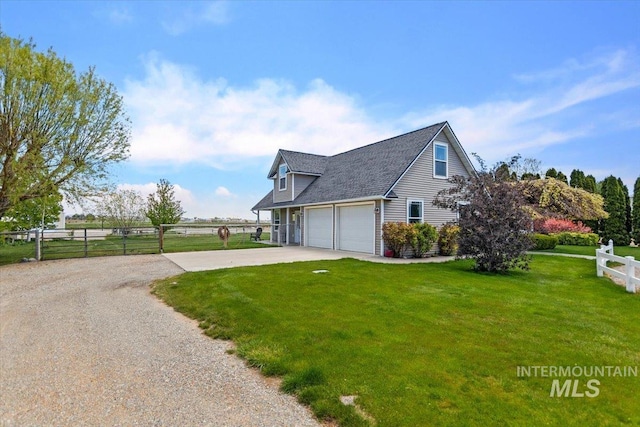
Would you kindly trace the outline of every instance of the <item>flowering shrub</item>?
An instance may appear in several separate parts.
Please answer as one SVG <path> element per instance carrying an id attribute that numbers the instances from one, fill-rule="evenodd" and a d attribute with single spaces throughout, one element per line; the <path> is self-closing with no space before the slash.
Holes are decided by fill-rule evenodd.
<path id="1" fill-rule="evenodd" d="M 568 219 L 550 218 L 542 220 L 538 220 L 534 222 L 534 230 L 541 233 L 548 234 L 565 232 L 580 233 L 591 233 L 592 230 L 579 221 L 576 223 Z"/>

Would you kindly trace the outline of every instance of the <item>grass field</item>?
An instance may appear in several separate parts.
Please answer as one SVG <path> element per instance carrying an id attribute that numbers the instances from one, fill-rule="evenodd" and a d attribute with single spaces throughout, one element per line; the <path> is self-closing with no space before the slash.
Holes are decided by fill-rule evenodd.
<path id="1" fill-rule="evenodd" d="M 153 292 L 177 310 L 197 320 L 209 336 L 235 340 L 238 354 L 267 375 L 283 376 L 282 388 L 309 405 L 319 418 L 335 419 L 343 426 L 366 425 L 367 416 L 339 402 L 339 396 L 355 395 L 357 406 L 380 426 L 455 425 L 640 425 L 639 377 L 600 377 L 597 397 L 549 397 L 554 378 L 517 376 L 517 366 L 640 366 L 640 298 L 596 275 L 594 261 L 561 257 L 536 256 L 531 263 L 531 271 L 499 275 L 472 273 L 470 261 L 458 261 L 441 264 L 386 265 L 359 261 L 353 259 L 241 268 L 185 274 L 156 283 Z M 591 390 L 584 385 L 590 378 L 580 377 L 578 393 Z M 329 270 L 323 274 L 313 274 L 313 270 Z"/>
<path id="2" fill-rule="evenodd" d="M 129 235 L 126 240 L 126 249 L 121 236 L 109 236 L 102 240 L 87 240 L 87 256 L 129 255 L 159 253 L 159 241 L 157 236 L 151 235 Z M 222 242 L 217 235 L 182 235 L 166 233 L 164 244 L 164 252 L 182 252 L 225 249 Z M 42 246 L 42 260 L 85 257 L 85 246 L 84 241 L 81 237 L 73 240 L 58 239 L 45 241 Z M 33 258 L 35 254 L 35 243 L 17 241 L 13 244 L 0 245 L 0 265 L 4 265 L 19 262 L 24 258 Z M 232 234 L 228 243 L 228 249 L 242 249 L 270 247 L 263 243 L 251 241 L 247 232 L 246 233 Z M 262 233 L 262 240 L 269 240 L 269 233 Z"/>
<path id="3" fill-rule="evenodd" d="M 560 253 L 584 255 L 595 256 L 595 251 L 599 246 L 595 247 L 587 246 L 577 246 L 561 245 L 557 245 L 554 249 L 539 251 L 541 252 Z M 640 247 L 632 247 L 614 246 L 614 254 L 622 257 L 629 256 L 634 256 L 635 258 L 640 260 Z"/>

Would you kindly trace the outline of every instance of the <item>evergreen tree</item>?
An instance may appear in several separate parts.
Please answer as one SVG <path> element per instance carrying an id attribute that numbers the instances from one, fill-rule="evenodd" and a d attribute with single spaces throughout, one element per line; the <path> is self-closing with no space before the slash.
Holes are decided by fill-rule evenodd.
<path id="1" fill-rule="evenodd" d="M 609 217 L 603 220 L 601 230 L 603 240 L 606 244 L 609 240 L 613 240 L 614 244 L 618 246 L 628 246 L 630 242 L 629 234 L 626 229 L 626 208 L 624 192 L 617 178 L 613 176 L 608 176 L 602 183 L 601 193 L 604 199 L 604 209 L 608 212 Z"/>
<path id="2" fill-rule="evenodd" d="M 640 175 L 636 180 L 634 186 L 633 204 L 632 215 L 632 226 L 633 236 L 636 244 L 640 245 Z"/>
<path id="3" fill-rule="evenodd" d="M 521 180 L 528 180 L 541 179 L 540 174 L 535 174 L 527 172 L 528 173 L 524 173 L 521 177 Z"/>
<path id="4" fill-rule="evenodd" d="M 598 194 L 597 187 L 596 178 L 592 175 L 587 175 L 584 179 L 584 189 L 591 193 Z M 590 220 L 588 221 L 583 221 L 585 225 L 589 227 L 596 233 L 598 233 L 599 227 L 599 222 L 596 220 Z"/>
<path id="5" fill-rule="evenodd" d="M 628 188 L 619 177 L 618 179 L 619 185 L 620 185 L 624 195 L 625 201 L 625 228 L 629 234 L 632 230 L 631 211 L 631 201 Z"/>
<path id="6" fill-rule="evenodd" d="M 546 172 L 544 177 L 557 178 L 558 174 L 558 173 L 555 168 L 549 168 Z"/>
<path id="7" fill-rule="evenodd" d="M 566 183 L 564 184 L 568 184 L 568 181 L 566 175 L 560 171 L 559 170 L 556 179 L 560 181 Z"/>
<path id="8" fill-rule="evenodd" d="M 595 177 L 592 175 L 588 175 L 585 177 L 584 184 L 584 189 L 592 193 L 596 193 L 597 191 L 597 186 Z"/>
<path id="9" fill-rule="evenodd" d="M 580 170 L 576 169 L 575 169 L 571 172 L 570 176 L 570 180 L 569 184 L 571 187 L 578 188 L 586 189 L 585 186 L 586 182 L 585 181 L 586 178 L 584 172 Z"/>

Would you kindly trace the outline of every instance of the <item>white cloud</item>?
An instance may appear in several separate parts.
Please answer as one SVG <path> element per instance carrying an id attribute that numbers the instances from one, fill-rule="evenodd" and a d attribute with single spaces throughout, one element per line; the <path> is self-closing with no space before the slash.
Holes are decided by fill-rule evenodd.
<path id="1" fill-rule="evenodd" d="M 131 151 L 131 160 L 140 163 L 181 164 L 197 161 L 212 166 L 222 168 L 248 157 L 272 155 L 280 148 L 331 154 L 372 142 L 393 134 L 394 130 L 371 119 L 352 97 L 336 90 L 320 79 L 312 81 L 304 91 L 298 91 L 291 83 L 270 79 L 257 80 L 251 88 L 234 88 L 222 79 L 203 81 L 191 69 L 160 59 L 155 53 L 145 57 L 146 77 L 141 81 L 128 80 L 125 85 L 124 98 L 134 123 Z"/>
<path id="2" fill-rule="evenodd" d="M 166 19 L 161 22 L 162 27 L 171 35 L 177 36 L 190 30 L 207 24 L 218 25 L 224 25 L 230 21 L 229 5 L 227 1 L 216 1 L 207 3 L 193 2 L 183 2 L 177 3 L 183 8 L 179 14 L 172 11 L 172 16 Z"/>
<path id="3" fill-rule="evenodd" d="M 202 193 L 196 193 L 177 184 L 173 184 L 174 190 L 175 200 L 180 201 L 182 207 L 185 211 L 184 216 L 188 218 L 210 218 L 217 217 L 224 218 L 229 217 L 255 219 L 249 209 L 263 195 L 251 194 L 236 195 L 223 186 L 218 186 L 214 191 Z M 156 183 L 151 182 L 144 184 L 119 184 L 117 188 L 137 191 L 146 200 L 147 196 L 155 192 L 157 188 Z"/>
<path id="4" fill-rule="evenodd" d="M 473 106 L 442 106 L 426 111 L 407 114 L 402 121 L 414 128 L 425 124 L 448 120 L 468 152 L 476 152 L 488 160 L 500 160 L 507 156 L 522 152 L 539 151 L 550 145 L 561 144 L 610 127 L 624 128 L 638 126 L 638 120 L 629 120 L 630 115 L 621 108 L 617 112 L 608 111 L 596 114 L 591 112 L 573 117 L 570 109 L 579 105 L 587 105 L 592 101 L 640 87 L 640 68 L 633 52 L 619 50 L 614 53 L 595 58 L 584 64 L 576 60 L 567 61 L 563 67 L 534 74 L 517 76 L 517 80 L 531 84 L 544 80 L 544 85 L 533 95 L 526 97 L 515 95 L 510 99 L 483 103 Z"/>
<path id="5" fill-rule="evenodd" d="M 490 162 L 518 153 L 533 155 L 548 146 L 565 143 L 613 127 L 638 127 L 637 115 L 620 108 L 594 114 L 590 110 L 576 112 L 576 107 L 588 107 L 592 101 L 640 88 L 640 68 L 636 57 L 632 51 L 619 50 L 583 61 L 571 60 L 556 69 L 517 77 L 517 81 L 526 82 L 528 96 L 516 93 L 502 99 L 468 106 L 442 105 L 383 121 L 373 119 L 355 97 L 337 90 L 321 79 L 312 80 L 305 89 L 299 89 L 285 80 L 261 79 L 249 87 L 234 87 L 222 78 L 204 80 L 191 68 L 164 60 L 152 53 L 144 58 L 146 74 L 143 80 L 127 80 L 123 94 L 134 124 L 131 150 L 132 162 L 163 165 L 181 165 L 195 162 L 222 169 L 245 164 L 246 159 L 259 156 L 272 156 L 280 148 L 327 154 L 332 154 L 445 120 L 449 121 L 468 152 L 476 152 Z"/>
<path id="6" fill-rule="evenodd" d="M 215 195 L 220 196 L 228 197 L 232 196 L 232 194 L 227 188 L 223 186 L 218 186 L 215 191 Z"/>
<path id="7" fill-rule="evenodd" d="M 147 196 L 156 192 L 157 188 L 157 184 L 152 182 L 144 184 L 134 184 L 124 183 L 117 186 L 118 189 L 133 190 L 139 192 L 144 198 L 146 201 Z M 182 206 L 186 210 L 185 206 L 195 202 L 195 197 L 191 191 L 176 184 L 172 184 L 173 186 L 175 200 L 180 201 Z"/>
<path id="8" fill-rule="evenodd" d="M 118 7 L 113 7 L 108 13 L 109 20 L 113 23 L 118 25 L 125 24 L 133 22 L 133 16 L 130 10 L 126 4 L 120 4 L 116 6 Z"/>

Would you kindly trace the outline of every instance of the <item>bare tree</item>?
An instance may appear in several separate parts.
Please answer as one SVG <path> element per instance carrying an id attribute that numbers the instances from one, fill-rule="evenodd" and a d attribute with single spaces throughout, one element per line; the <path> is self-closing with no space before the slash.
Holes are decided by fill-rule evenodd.
<path id="1" fill-rule="evenodd" d="M 96 203 L 96 209 L 98 216 L 106 218 L 114 228 L 118 228 L 126 231 L 132 227 L 139 226 L 143 221 L 145 217 L 145 205 L 143 196 L 137 191 L 122 189 L 104 193 Z"/>

